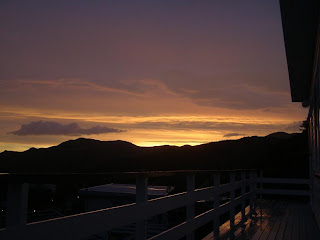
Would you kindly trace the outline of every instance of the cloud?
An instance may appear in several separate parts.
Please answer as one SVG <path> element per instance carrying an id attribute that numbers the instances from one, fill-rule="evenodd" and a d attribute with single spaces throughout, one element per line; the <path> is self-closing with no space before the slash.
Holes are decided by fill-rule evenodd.
<path id="1" fill-rule="evenodd" d="M 64 78 L 66 79 L 48 80 L 19 80 L 20 86 L 24 87 L 28 86 L 32 86 L 36 87 L 45 86 L 53 88 L 64 88 L 81 89 L 85 89 L 85 90 L 89 89 L 95 91 L 108 92 L 121 94 L 135 96 L 137 97 L 142 95 L 126 89 L 125 89 L 110 87 L 99 84 L 93 83 L 95 82 L 85 81 L 80 79 Z"/>
<path id="2" fill-rule="evenodd" d="M 231 109 L 263 109 L 267 107 L 275 107 L 286 106 L 290 101 L 290 92 L 287 85 L 278 82 L 279 77 L 275 77 L 269 74 L 253 73 L 244 73 L 224 72 L 224 74 L 220 74 L 210 73 L 206 75 L 189 71 L 191 72 L 170 72 L 161 78 L 170 90 L 189 99 L 199 106 L 220 107 Z M 277 81 L 277 84 L 270 84 L 274 81 Z M 238 78 L 243 74 L 243 77 Z M 200 84 L 195 84 L 196 82 Z"/>
<path id="3" fill-rule="evenodd" d="M 17 130 L 9 133 L 19 136 L 36 135 L 66 135 L 70 136 L 85 135 L 99 134 L 108 133 L 117 133 L 124 132 L 124 130 L 121 130 L 107 127 L 97 126 L 90 128 L 85 129 L 80 127 L 77 123 L 71 123 L 65 125 L 57 122 L 51 121 L 33 121 L 27 124 L 24 124 Z"/>
<path id="4" fill-rule="evenodd" d="M 236 133 L 230 133 L 226 134 L 222 137 L 231 137 L 240 136 L 244 136 L 244 134 Z"/>
<path id="5" fill-rule="evenodd" d="M 184 95 L 190 99 L 195 103 L 202 106 L 206 106 L 221 107 L 229 109 L 261 109 L 269 107 L 275 108 L 287 105 L 290 99 L 290 92 L 275 91 L 261 86 L 256 86 L 252 84 L 245 83 L 227 84 L 221 83 L 219 86 L 218 83 L 214 89 L 209 87 L 200 90 L 196 93 L 184 93 Z"/>
<path id="6" fill-rule="evenodd" d="M 226 122 L 211 120 L 213 121 L 186 121 L 170 120 L 168 121 L 147 121 L 136 123 L 125 125 L 125 127 L 136 128 L 154 129 L 171 130 L 206 130 L 224 132 L 229 133 L 227 132 L 233 131 L 230 133 L 236 133 L 240 134 L 242 132 L 242 136 L 246 135 L 246 133 L 250 133 L 255 132 L 257 133 L 262 132 L 274 132 L 278 131 L 299 132 L 299 126 L 298 122 L 282 123 L 272 122 L 266 123 L 256 122 L 240 122 L 234 121 Z"/>
<path id="7" fill-rule="evenodd" d="M 298 121 L 296 122 L 292 122 L 292 123 L 287 125 L 287 126 L 284 130 L 284 131 L 288 131 L 292 132 L 296 131 L 294 132 L 300 131 L 300 127 L 302 123 L 302 121 Z"/>

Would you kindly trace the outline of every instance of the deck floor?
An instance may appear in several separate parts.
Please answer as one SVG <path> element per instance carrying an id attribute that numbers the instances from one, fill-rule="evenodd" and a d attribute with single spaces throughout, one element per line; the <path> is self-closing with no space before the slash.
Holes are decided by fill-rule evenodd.
<path id="1" fill-rule="evenodd" d="M 315 240 L 320 239 L 320 232 L 313 215 L 310 205 L 306 203 L 291 202 L 283 201 L 270 201 L 264 200 L 258 203 L 256 209 L 257 215 L 252 219 L 248 219 L 245 223 L 241 223 L 241 217 L 240 213 L 236 215 L 235 220 L 236 230 L 233 237 L 230 234 L 230 225 L 229 221 L 220 226 L 221 239 L 262 240 Z M 202 240 L 211 240 L 215 239 L 212 232 Z M 249 213 L 249 208 L 247 208 L 245 213 Z"/>

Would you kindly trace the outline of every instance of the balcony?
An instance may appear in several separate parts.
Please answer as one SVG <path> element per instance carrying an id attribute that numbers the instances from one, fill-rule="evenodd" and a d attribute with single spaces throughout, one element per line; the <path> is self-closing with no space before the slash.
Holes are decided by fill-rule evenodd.
<path id="1" fill-rule="evenodd" d="M 1 179 L 8 182 L 8 188 L 5 221 L 5 228 L 0 230 L 0 239 L 113 239 L 111 233 L 117 229 L 127 229 L 123 239 L 153 239 L 222 239 L 320 239 L 320 233 L 314 219 L 308 199 L 310 195 L 310 179 L 304 179 L 264 178 L 261 171 L 253 170 L 235 170 L 233 171 L 179 171 L 157 172 L 121 173 L 89 174 L 2 174 Z M 50 183 L 58 181 L 67 182 L 92 181 L 109 182 L 120 177 L 130 182 L 135 181 L 135 202 L 123 205 L 111 207 L 39 221 L 28 222 L 28 191 L 28 184 L 41 183 Z M 166 196 L 148 199 L 148 183 L 154 181 L 172 185 L 180 186 L 177 179 L 183 179 L 184 187 L 172 191 Z M 181 209 L 173 215 L 180 221 L 173 221 L 160 231 L 152 231 L 153 227 L 149 220 L 156 216 L 177 210 Z"/>

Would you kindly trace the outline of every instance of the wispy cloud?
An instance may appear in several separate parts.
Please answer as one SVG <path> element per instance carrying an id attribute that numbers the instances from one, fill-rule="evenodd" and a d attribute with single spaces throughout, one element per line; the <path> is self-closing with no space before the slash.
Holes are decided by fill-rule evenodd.
<path id="1" fill-rule="evenodd" d="M 212 85 L 209 80 L 210 78 L 201 76 L 193 78 L 207 83 L 194 86 L 185 83 L 192 80 L 187 79 L 186 82 L 180 80 L 179 84 L 170 82 L 157 78 L 144 78 L 140 79 L 126 80 L 116 83 L 110 81 L 100 82 L 77 78 L 64 78 L 52 80 L 41 79 L 21 79 L 13 81 L 2 81 L 0 91 L 3 99 L 2 103 L 7 100 L 6 104 L 19 103 L 16 105 L 30 105 L 34 106 L 35 99 L 43 99 L 45 100 L 37 103 L 38 106 L 44 105 L 47 107 L 56 107 L 57 103 L 57 94 L 64 98 L 64 104 L 58 107 L 64 109 L 72 107 L 74 111 L 74 100 L 82 101 L 81 107 L 77 107 L 83 111 L 93 108 L 101 109 L 103 103 L 103 108 L 110 108 L 112 112 L 116 111 L 144 115 L 154 112 L 160 114 L 176 112 L 177 108 L 181 112 L 195 111 L 199 112 L 206 111 L 200 108 L 222 108 L 228 110 L 254 110 L 270 108 L 273 109 L 281 107 L 287 107 L 290 100 L 290 94 L 284 91 L 271 89 L 262 85 L 243 82 L 237 82 L 219 81 Z M 28 92 L 33 92 L 28 98 L 24 97 Z M 86 102 L 83 101 L 83 96 L 86 96 Z M 110 107 L 105 105 L 110 103 Z"/>
<path id="2" fill-rule="evenodd" d="M 57 122 L 51 121 L 34 121 L 27 124 L 23 124 L 19 129 L 10 133 L 14 135 L 20 136 L 35 135 L 66 135 L 70 136 L 85 135 L 99 134 L 108 133 L 116 133 L 125 132 L 122 130 L 100 126 L 96 126 L 91 128 L 82 128 L 76 123 L 71 123 L 65 125 Z"/>
<path id="3" fill-rule="evenodd" d="M 131 127 L 137 128 L 155 129 L 172 130 L 178 131 L 179 130 L 207 130 L 221 132 L 228 134 L 223 137 L 230 137 L 229 133 L 233 136 L 247 135 L 247 133 L 257 132 L 289 131 L 288 132 L 299 132 L 299 126 L 298 122 L 281 123 L 277 122 L 262 123 L 260 122 L 241 122 L 243 123 L 233 121 L 229 122 L 209 121 L 179 121 L 177 118 L 176 120 L 162 121 L 150 121 L 133 123 Z M 131 126 L 128 123 L 127 127 Z M 228 132 L 233 131 L 230 133 Z"/>
<path id="4" fill-rule="evenodd" d="M 238 133 L 229 133 L 227 134 L 226 134 L 222 137 L 226 137 L 224 138 L 229 137 L 233 137 L 240 136 L 244 136 L 244 134 Z"/>
<path id="5" fill-rule="evenodd" d="M 80 79 L 60 79 L 56 80 L 20 80 L 20 83 L 24 85 L 37 86 L 59 87 L 68 88 L 89 89 L 97 91 L 108 92 L 110 92 L 122 94 L 134 96 L 141 96 L 141 94 L 131 91 L 125 89 L 117 88 L 110 87 L 99 84 L 94 83 L 89 81 L 85 81 Z"/>
<path id="6" fill-rule="evenodd" d="M 300 130 L 300 126 L 302 125 L 302 121 L 295 121 L 297 122 L 292 122 L 292 123 L 287 125 L 287 127 L 283 130 L 286 131 L 290 131 L 288 132 L 296 131 Z"/>

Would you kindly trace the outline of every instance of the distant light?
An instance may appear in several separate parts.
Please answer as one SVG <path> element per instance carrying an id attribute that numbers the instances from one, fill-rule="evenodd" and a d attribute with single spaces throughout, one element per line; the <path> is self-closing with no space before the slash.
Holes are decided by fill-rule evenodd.
<path id="1" fill-rule="evenodd" d="M 51 199 L 52 202 L 55 200 Z"/>
<path id="2" fill-rule="evenodd" d="M 34 214 L 36 211 L 37 210 L 33 210 Z"/>
<path id="3" fill-rule="evenodd" d="M 4 212 L 3 208 L 1 211 Z"/>
<path id="4" fill-rule="evenodd" d="M 77 196 L 77 199 L 79 199 L 79 196 Z"/>

